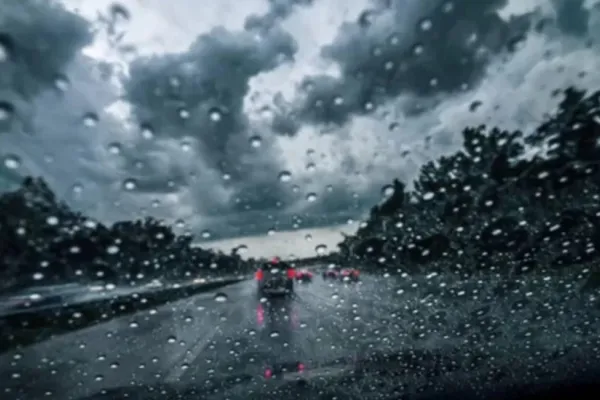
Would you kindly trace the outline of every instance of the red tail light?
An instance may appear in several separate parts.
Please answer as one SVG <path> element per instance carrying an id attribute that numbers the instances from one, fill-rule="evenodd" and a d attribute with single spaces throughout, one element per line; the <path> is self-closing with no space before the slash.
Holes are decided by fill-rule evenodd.
<path id="1" fill-rule="evenodd" d="M 296 274 L 296 271 L 292 268 L 291 268 L 287 270 L 287 274 L 288 278 L 293 278 L 291 279 L 295 278 Z"/>
<path id="2" fill-rule="evenodd" d="M 359 275 L 359 271 L 358 270 L 354 270 L 353 273 L 356 277 L 357 276 Z"/>
<path id="3" fill-rule="evenodd" d="M 255 274 L 255 279 L 259 281 L 263 279 L 264 274 L 262 270 L 257 270 Z"/>
<path id="4" fill-rule="evenodd" d="M 303 372 L 305 369 L 305 367 L 303 363 L 299 363 L 298 366 L 298 372 Z"/>
<path id="5" fill-rule="evenodd" d="M 268 379 L 272 377 L 272 370 L 269 368 L 267 368 L 264 372 L 264 376 L 267 380 Z"/>
<path id="6" fill-rule="evenodd" d="M 259 303 L 257 309 L 257 322 L 259 325 L 263 325 L 264 321 L 264 310 L 262 304 Z"/>

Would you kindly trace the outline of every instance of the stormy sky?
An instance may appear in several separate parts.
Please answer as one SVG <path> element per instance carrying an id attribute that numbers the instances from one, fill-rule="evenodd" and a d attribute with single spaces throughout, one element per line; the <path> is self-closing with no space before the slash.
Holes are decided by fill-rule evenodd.
<path id="1" fill-rule="evenodd" d="M 600 87 L 598 45 L 589 39 L 600 36 L 600 7 L 592 0 L 262 0 L 205 2 L 200 8 L 194 0 L 156 1 L 4 0 L 0 20 L 0 190 L 9 190 L 24 174 L 42 175 L 67 203 L 105 222 L 151 215 L 165 219 L 202 240 L 214 240 L 286 230 L 337 226 L 359 218 L 382 197 L 381 188 L 395 176 L 409 183 L 422 163 L 460 146 L 460 130 L 467 125 L 487 123 L 510 129 L 532 129 L 558 101 L 550 95 L 554 89 L 574 84 L 592 89 Z M 474 112 L 469 107 L 474 101 L 482 103 Z"/>

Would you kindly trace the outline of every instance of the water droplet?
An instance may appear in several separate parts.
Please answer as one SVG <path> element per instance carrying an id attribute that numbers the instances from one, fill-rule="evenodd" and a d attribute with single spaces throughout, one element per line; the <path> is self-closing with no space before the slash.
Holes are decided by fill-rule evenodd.
<path id="1" fill-rule="evenodd" d="M 419 26 L 422 31 L 427 31 L 431 30 L 432 26 L 432 21 L 429 19 L 424 19 L 420 21 Z"/>
<path id="2" fill-rule="evenodd" d="M 214 299 L 216 302 L 223 303 L 227 301 L 228 301 L 228 297 L 225 293 L 221 293 L 221 292 L 215 295 Z"/>
<path id="3" fill-rule="evenodd" d="M 110 13 L 112 18 L 119 21 L 126 21 L 130 19 L 130 14 L 126 7 L 122 5 L 117 3 L 113 3 L 110 7 Z"/>
<path id="4" fill-rule="evenodd" d="M 452 12 L 454 8 L 454 5 L 452 1 L 448 1 L 443 5 L 442 10 L 443 12 L 448 13 Z"/>
<path id="5" fill-rule="evenodd" d="M 14 170 L 19 168 L 21 165 L 21 161 L 19 157 L 15 155 L 6 155 L 4 159 L 4 166 L 8 169 Z"/>
<path id="6" fill-rule="evenodd" d="M 290 172 L 288 171 L 283 171 L 279 173 L 278 179 L 282 182 L 288 182 L 291 180 L 292 176 Z"/>
<path id="7" fill-rule="evenodd" d="M 308 202 L 312 202 L 316 201 L 317 197 L 316 193 L 310 192 L 312 193 L 307 194 L 306 199 Z"/>
<path id="8" fill-rule="evenodd" d="M 274 331 L 270 333 L 270 337 L 272 338 L 276 338 L 280 336 L 280 334 L 278 332 Z"/>
<path id="9" fill-rule="evenodd" d="M 424 200 L 430 200 L 434 198 L 435 194 L 432 192 L 428 192 L 424 194 L 423 197 Z"/>
<path id="10" fill-rule="evenodd" d="M 315 252 L 316 250 L 317 255 L 321 256 L 325 254 L 327 250 L 327 246 L 323 244 L 320 244 L 315 247 Z"/>
<path id="11" fill-rule="evenodd" d="M 423 45 L 419 44 L 417 44 L 413 47 L 412 51 L 414 55 L 420 55 L 424 52 L 424 48 Z"/>
<path id="12" fill-rule="evenodd" d="M 260 136 L 256 135 L 250 138 L 250 143 L 253 148 L 257 148 L 261 147 L 262 143 L 262 139 Z"/>
<path id="13" fill-rule="evenodd" d="M 131 321 L 129 325 L 130 327 L 131 328 L 135 328 L 139 327 L 139 324 L 137 322 L 133 321 L 132 322 Z"/>
<path id="14" fill-rule="evenodd" d="M 310 172 L 314 172 L 316 168 L 316 165 L 313 163 L 308 163 L 306 167 L 307 171 Z"/>
<path id="15" fill-rule="evenodd" d="M 120 154 L 121 150 L 121 145 L 118 143 L 111 143 L 110 145 L 109 143 L 108 149 L 110 153 L 115 155 Z"/>
<path id="16" fill-rule="evenodd" d="M 12 103 L 5 101 L 0 101 L 0 122 L 7 121 L 9 121 L 13 116 L 15 112 L 15 109 Z"/>
<path id="17" fill-rule="evenodd" d="M 186 141 L 181 144 L 181 149 L 185 152 L 189 152 L 191 149 L 191 145 L 190 143 Z"/>
<path id="18" fill-rule="evenodd" d="M 243 244 L 236 247 L 235 252 L 237 254 L 244 254 L 248 251 L 248 247 L 245 245 Z"/>
<path id="19" fill-rule="evenodd" d="M 209 110 L 209 116 L 210 120 L 214 122 L 218 122 L 222 120 L 222 113 L 220 109 L 215 107 L 214 107 Z"/>
<path id="20" fill-rule="evenodd" d="M 136 189 L 137 187 L 137 182 L 133 179 L 129 178 L 131 179 L 126 179 L 123 183 L 123 188 L 128 191 L 131 191 Z"/>
<path id="21" fill-rule="evenodd" d="M 34 280 L 38 280 L 38 281 L 43 279 L 44 277 L 43 273 L 37 272 L 33 274 L 33 278 Z"/>
<path id="22" fill-rule="evenodd" d="M 386 185 L 382 188 L 382 192 L 383 196 L 388 197 L 392 196 L 394 193 L 394 187 L 391 185 Z"/>
<path id="23" fill-rule="evenodd" d="M 55 216 L 49 216 L 46 220 L 47 224 L 53 226 L 54 226 L 58 225 L 59 221 L 59 219 Z"/>
<path id="24" fill-rule="evenodd" d="M 305 236 L 305 240 L 310 241 L 312 241 L 312 235 L 310 234 L 306 234 Z"/>
<path id="25" fill-rule="evenodd" d="M 73 193 L 77 194 L 81 194 L 83 191 L 83 185 L 79 183 L 77 183 L 73 185 L 72 188 Z"/>
<path id="26" fill-rule="evenodd" d="M 0 33 L 0 63 L 6 62 L 10 60 L 13 56 L 14 50 L 14 42 L 11 36 L 5 33 Z"/>
<path id="27" fill-rule="evenodd" d="M 119 251 L 119 247 L 115 245 L 112 245 L 107 248 L 107 253 L 113 255 L 118 253 Z"/>
<path id="28" fill-rule="evenodd" d="M 154 136 L 154 129 L 148 124 L 142 124 L 140 128 L 141 130 L 142 137 L 145 139 L 152 139 Z"/>
<path id="29" fill-rule="evenodd" d="M 86 113 L 83 117 L 83 122 L 84 126 L 89 128 L 94 127 L 98 124 L 99 120 L 99 119 L 98 115 L 92 112 L 88 112 L 90 113 Z"/>
<path id="30" fill-rule="evenodd" d="M 372 24 L 374 17 L 373 12 L 369 10 L 366 10 L 359 15 L 358 22 L 360 26 L 364 28 L 368 27 Z"/>
<path id="31" fill-rule="evenodd" d="M 203 230 L 201 234 L 202 238 L 207 239 L 211 238 L 212 236 L 211 232 L 207 230 Z"/>
<path id="32" fill-rule="evenodd" d="M 62 75 L 58 75 L 57 77 L 56 75 L 54 82 L 55 88 L 61 92 L 65 92 L 69 89 L 70 83 L 69 79 L 66 76 Z"/>
<path id="33" fill-rule="evenodd" d="M 180 118 L 184 119 L 188 119 L 190 117 L 190 113 L 187 109 L 183 108 L 182 108 L 179 110 L 179 114 Z"/>
<path id="34" fill-rule="evenodd" d="M 176 338 L 174 336 L 170 336 L 167 340 L 168 343 L 171 344 L 175 343 L 176 342 Z"/>

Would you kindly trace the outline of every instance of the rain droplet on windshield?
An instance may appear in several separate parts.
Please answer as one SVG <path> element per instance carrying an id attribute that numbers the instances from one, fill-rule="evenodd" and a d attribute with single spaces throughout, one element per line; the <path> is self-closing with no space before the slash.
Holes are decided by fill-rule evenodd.
<path id="1" fill-rule="evenodd" d="M 224 293 L 217 293 L 214 298 L 215 301 L 218 302 L 222 303 L 227 301 L 228 300 L 228 296 Z"/>
<path id="2" fill-rule="evenodd" d="M 307 194 L 306 199 L 308 202 L 312 202 L 316 201 L 317 197 L 316 193 L 310 192 L 312 193 Z"/>
<path id="3" fill-rule="evenodd" d="M 111 154 L 117 155 L 121 153 L 121 145 L 118 143 L 112 142 L 114 143 L 109 144 L 108 149 Z"/>
<path id="4" fill-rule="evenodd" d="M 148 124 L 142 124 L 140 128 L 141 130 L 142 137 L 145 139 L 152 139 L 154 136 L 154 129 Z"/>
<path id="5" fill-rule="evenodd" d="M 211 232 L 207 230 L 203 230 L 201 234 L 202 238 L 207 239 L 211 238 L 212 236 Z"/>
<path id="6" fill-rule="evenodd" d="M 288 171 L 283 171 L 279 173 L 278 179 L 282 182 L 288 182 L 291 180 L 292 176 L 290 172 Z"/>
<path id="7" fill-rule="evenodd" d="M 262 143 L 262 139 L 260 136 L 256 135 L 250 138 L 250 143 L 253 148 L 257 148 L 261 147 Z"/>
<path id="8" fill-rule="evenodd" d="M 130 178 L 131 179 L 126 179 L 123 183 L 123 187 L 125 190 L 130 191 L 135 190 L 137 186 L 137 184 L 135 180 Z"/>
<path id="9" fill-rule="evenodd" d="M 315 249 L 316 253 L 320 256 L 325 254 L 327 250 L 327 246 L 323 244 L 320 244 L 315 247 Z"/>
<path id="10" fill-rule="evenodd" d="M 89 128 L 94 127 L 98 124 L 99 120 L 99 118 L 97 114 L 92 112 L 87 112 L 83 117 L 83 122 L 84 126 Z"/>
<path id="11" fill-rule="evenodd" d="M 19 157 L 11 154 L 4 157 L 4 166 L 8 169 L 14 170 L 19 168 L 21 165 L 21 161 Z"/>
<path id="12" fill-rule="evenodd" d="M 209 110 L 209 116 L 210 120 L 214 122 L 218 122 L 221 121 L 222 117 L 222 113 L 221 110 L 215 107 L 214 107 Z"/>
<path id="13" fill-rule="evenodd" d="M 14 42 L 11 36 L 5 33 L 0 33 L 0 63 L 6 62 L 10 60 L 13 56 L 14 50 Z"/>
<path id="14" fill-rule="evenodd" d="M 382 189 L 382 195 L 385 197 L 389 197 L 393 195 L 394 193 L 394 187 L 391 185 L 385 185 Z"/>
<path id="15" fill-rule="evenodd" d="M 13 117 L 15 110 L 13 104 L 9 102 L 0 100 L 0 122 L 4 121 L 8 121 Z"/>

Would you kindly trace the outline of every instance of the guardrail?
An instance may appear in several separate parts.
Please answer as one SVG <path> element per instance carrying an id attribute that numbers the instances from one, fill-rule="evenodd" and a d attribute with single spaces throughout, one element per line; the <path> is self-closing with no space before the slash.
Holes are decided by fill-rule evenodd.
<path id="1" fill-rule="evenodd" d="M 42 341 L 56 335 L 80 329 L 118 317 L 179 300 L 200 293 L 245 280 L 244 278 L 237 278 L 225 279 L 221 278 L 214 281 L 164 289 L 160 289 L 100 299 L 87 302 L 33 310 L 25 310 L 0 317 L 0 353 L 19 347 Z"/>

